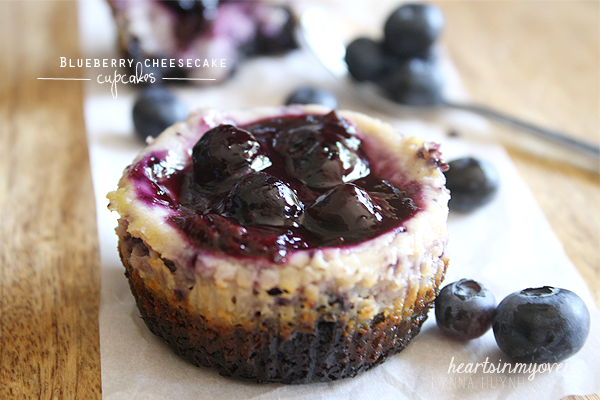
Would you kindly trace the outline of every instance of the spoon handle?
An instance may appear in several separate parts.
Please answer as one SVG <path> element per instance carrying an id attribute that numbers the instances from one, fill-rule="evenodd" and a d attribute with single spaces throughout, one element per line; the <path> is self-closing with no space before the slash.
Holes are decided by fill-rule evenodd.
<path id="1" fill-rule="evenodd" d="M 452 108 L 464 110 L 476 113 L 521 130 L 526 131 L 540 138 L 548 140 L 556 144 L 567 147 L 582 154 L 592 157 L 596 160 L 600 160 L 600 147 L 593 144 L 575 139 L 559 131 L 547 129 L 499 112 L 488 107 L 476 104 L 461 103 L 457 103 L 445 100 L 444 105 Z"/>

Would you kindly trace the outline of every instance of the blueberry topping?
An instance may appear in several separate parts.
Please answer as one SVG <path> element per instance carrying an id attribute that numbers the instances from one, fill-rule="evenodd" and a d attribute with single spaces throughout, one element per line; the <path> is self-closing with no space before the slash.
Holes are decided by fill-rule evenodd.
<path id="1" fill-rule="evenodd" d="M 474 339 L 480 337 L 490 329 L 496 306 L 496 301 L 494 295 L 486 288 L 481 284 L 473 280 L 462 279 L 445 286 L 440 292 L 435 301 L 435 316 L 438 327 L 446 334 L 457 339 L 464 340 Z"/>
<path id="2" fill-rule="evenodd" d="M 375 226 L 383 220 L 383 212 L 380 206 L 375 203 L 367 191 L 351 183 L 346 183 L 335 187 L 328 192 L 318 198 L 315 203 L 306 211 L 311 220 L 307 222 L 309 229 L 321 236 L 327 241 L 339 237 L 350 238 L 363 236 L 367 233 L 372 231 Z"/>
<path id="3" fill-rule="evenodd" d="M 449 163 L 449 169 L 444 172 L 447 181 L 445 186 L 451 191 L 451 198 L 449 202 L 449 208 L 454 211 L 465 212 L 470 212 L 490 202 L 494 197 L 497 192 L 499 185 L 499 175 L 494 165 L 489 162 L 470 157 L 454 160 Z"/>
<path id="4" fill-rule="evenodd" d="M 243 225 L 299 226 L 304 210 L 304 206 L 297 196 L 293 189 L 280 180 L 265 172 L 257 172 L 245 176 L 236 183 L 227 196 L 225 203 L 223 215 Z"/>
<path id="5" fill-rule="evenodd" d="M 163 87 L 157 86 L 151 86 L 142 90 L 133 107 L 133 121 L 136 134 L 140 139 L 145 141 L 147 137 L 155 138 L 167 128 L 176 122 L 187 118 L 188 111 L 185 105 L 169 90 Z"/>
<path id="6" fill-rule="evenodd" d="M 357 153 L 358 140 L 348 135 L 345 127 L 337 124 L 335 120 L 325 120 L 313 123 L 305 124 L 278 132 L 275 137 L 275 148 L 284 158 L 287 173 L 309 187 L 316 188 L 328 188 L 366 176 L 369 172 L 368 164 Z"/>
<path id="7" fill-rule="evenodd" d="M 345 59 L 350 75 L 358 81 L 374 81 L 387 74 L 389 69 L 396 63 L 393 57 L 387 55 L 381 43 L 375 41 L 369 38 L 363 37 L 354 40 L 346 47 Z"/>
<path id="8" fill-rule="evenodd" d="M 269 118 L 241 126 L 221 125 L 204 133 L 192 150 L 190 165 L 175 169 L 169 164 L 167 151 L 154 153 L 137 162 L 129 171 L 129 177 L 135 185 L 139 197 L 151 207 L 161 205 L 174 211 L 167 221 L 182 230 L 193 244 L 199 248 L 225 252 L 231 256 L 250 257 L 266 257 L 275 262 L 285 260 L 288 253 L 300 249 L 352 245 L 386 232 L 405 230 L 403 223 L 417 213 L 423 200 L 421 183 L 413 181 L 402 182 L 403 190 L 370 170 L 361 137 L 352 124 L 333 111 L 326 115 L 287 115 Z M 387 150 L 371 148 L 376 154 Z"/>
<path id="9" fill-rule="evenodd" d="M 312 87 L 301 87 L 292 92 L 285 102 L 285 105 L 298 104 L 315 104 L 322 105 L 328 108 L 333 109 L 337 108 L 337 99 L 332 93 L 324 89 Z"/>
<path id="10" fill-rule="evenodd" d="M 200 185 L 209 189 L 227 189 L 232 185 L 234 180 L 239 178 L 246 174 L 264 169 L 271 164 L 269 159 L 264 154 L 259 143 L 251 133 L 243 129 L 230 125 L 224 124 L 207 131 L 193 147 L 192 154 L 195 181 Z"/>
<path id="11" fill-rule="evenodd" d="M 442 95 L 443 79 L 442 74 L 437 63 L 433 63 L 421 58 L 413 58 L 400 63 L 393 71 L 378 80 L 385 95 L 396 102 L 409 105 L 422 106 L 431 106 L 440 105 L 443 101 Z"/>
<path id="12" fill-rule="evenodd" d="M 436 40 L 442 31 L 444 24 L 444 17 L 440 8 L 434 4 L 421 3 L 417 4 L 407 4 L 400 7 L 393 12 L 388 18 L 384 26 L 384 44 L 390 52 L 400 57 L 415 57 L 420 55 L 428 50 Z"/>
<path id="13" fill-rule="evenodd" d="M 526 289 L 507 296 L 498 306 L 493 321 L 493 329 L 496 341 L 501 350 L 517 362 L 551 363 L 561 361 L 573 355 L 582 348 L 588 336 L 590 325 L 590 317 L 588 309 L 581 298 L 569 290 L 545 286 L 543 287 Z"/>

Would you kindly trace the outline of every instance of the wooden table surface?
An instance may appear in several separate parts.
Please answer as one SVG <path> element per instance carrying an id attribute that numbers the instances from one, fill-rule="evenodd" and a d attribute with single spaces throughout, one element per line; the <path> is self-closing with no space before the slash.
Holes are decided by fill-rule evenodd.
<path id="1" fill-rule="evenodd" d="M 60 57 L 75 58 L 79 56 L 76 1 L 1 1 L 0 6 L 0 207 L 2 218 L 0 225 L 0 398 L 83 399 L 101 397 L 100 355 L 98 333 L 98 313 L 100 297 L 100 268 L 93 193 L 82 109 L 82 82 L 42 81 L 37 77 L 77 77 L 81 70 L 66 71 L 59 66 Z M 444 40 L 473 99 L 540 124 L 568 131 L 574 136 L 596 143 L 600 142 L 600 3 L 596 1 L 440 1 L 448 21 Z M 600 176 L 563 163 L 545 159 L 515 148 L 508 150 L 520 173 L 531 189 L 569 256 L 587 282 L 596 302 L 600 305 Z"/>

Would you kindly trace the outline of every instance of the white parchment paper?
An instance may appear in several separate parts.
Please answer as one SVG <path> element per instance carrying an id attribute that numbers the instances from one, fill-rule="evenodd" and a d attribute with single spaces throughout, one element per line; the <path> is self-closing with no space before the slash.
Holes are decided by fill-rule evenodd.
<path id="1" fill-rule="evenodd" d="M 218 87 L 204 88 L 177 88 L 176 93 L 191 107 L 210 107 L 228 109 L 266 105 L 280 105 L 290 91 L 299 85 L 309 84 L 331 89 L 338 97 L 341 108 L 362 111 L 390 122 L 401 132 L 440 142 L 446 161 L 469 154 L 490 160 L 500 170 L 501 189 L 492 203 L 470 215 L 451 215 L 449 219 L 450 241 L 448 251 L 451 260 L 446 279 L 448 283 L 464 277 L 476 279 L 488 287 L 499 301 L 508 294 L 529 287 L 550 285 L 571 289 L 586 301 L 592 317 L 591 332 L 584 348 L 574 356 L 553 367 L 552 372 L 537 369 L 530 372 L 498 371 L 509 359 L 498 349 L 491 331 L 480 338 L 466 343 L 448 339 L 438 331 L 432 312 L 419 334 L 407 348 L 381 365 L 354 378 L 331 383 L 302 385 L 256 384 L 222 377 L 212 370 L 193 366 L 176 356 L 146 328 L 136 308 L 117 253 L 117 240 L 114 230 L 117 218 L 107 210 L 106 194 L 115 188 L 123 170 L 143 146 L 133 133 L 131 111 L 136 91 L 131 85 L 118 84 L 117 99 L 112 96 L 110 84 L 98 84 L 98 75 L 115 74 L 112 68 L 85 68 L 85 76 L 92 79 L 85 84 L 85 117 L 96 197 L 102 268 L 102 296 L 100 312 L 101 365 L 103 397 L 109 399 L 437 399 L 557 399 L 570 394 L 591 394 L 600 390 L 600 315 L 583 280 L 567 257 L 532 195 L 502 148 L 490 140 L 485 119 L 464 112 L 403 110 L 393 117 L 370 109 L 357 99 L 353 91 L 335 81 L 307 52 L 298 50 L 286 56 L 252 60 L 239 69 L 232 80 Z M 117 59 L 115 30 L 108 6 L 100 0 L 81 0 L 79 4 L 81 45 L 85 58 Z M 463 96 L 458 77 L 449 64 L 447 71 L 450 93 L 456 97 Z M 349 11 L 360 15 L 360 9 L 373 2 L 350 2 Z M 460 137 L 449 137 L 448 131 L 460 132 Z"/>

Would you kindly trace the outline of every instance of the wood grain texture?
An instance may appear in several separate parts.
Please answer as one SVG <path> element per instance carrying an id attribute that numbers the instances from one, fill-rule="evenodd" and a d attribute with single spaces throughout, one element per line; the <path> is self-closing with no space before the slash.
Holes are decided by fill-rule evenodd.
<path id="1" fill-rule="evenodd" d="M 98 326 L 100 276 L 94 201 L 84 127 L 80 82 L 42 81 L 37 77 L 64 77 L 65 73 L 59 69 L 59 56 L 76 56 L 78 48 L 75 2 L 9 2 L 0 2 L 0 75 L 0 209 L 3 213 L 0 234 L 0 398 L 80 399 L 99 398 L 101 389 Z"/>
<path id="2" fill-rule="evenodd" d="M 444 41 L 473 100 L 539 125 L 568 132 L 574 137 L 598 144 L 600 140 L 600 1 L 438 1 L 447 19 Z M 517 146 L 508 146 L 507 150 L 521 175 L 530 188 L 569 257 L 584 278 L 598 306 L 600 306 L 600 175 L 526 151 Z M 497 124 L 493 130 L 501 142 L 512 143 L 517 134 Z M 599 399 L 598 394 L 587 396 L 572 396 L 568 399 Z M 508 141 L 501 140 L 503 136 L 511 136 Z"/>
<path id="3" fill-rule="evenodd" d="M 99 261 L 94 202 L 82 111 L 82 88 L 80 82 L 38 81 L 37 77 L 75 77 L 78 71 L 59 69 L 59 57 L 78 58 L 76 1 L 0 1 L 0 207 L 2 217 L 0 225 L 0 398 L 84 399 L 101 397 L 100 354 L 98 335 L 98 311 L 100 295 Z M 448 20 L 443 39 L 469 91 L 475 100 L 540 124 L 567 131 L 578 137 L 598 143 L 600 139 L 600 3 L 596 1 L 438 1 Z M 509 152 L 522 176 L 531 189 L 569 256 L 586 280 L 600 305 L 600 179 L 597 175 L 511 147 Z M 498 136 L 512 133 L 496 126 Z M 597 395 L 573 398 L 599 399 Z"/>
<path id="4" fill-rule="evenodd" d="M 565 131 L 575 137 L 599 144 L 600 137 L 600 1 L 439 1 L 448 21 L 444 40 L 473 100 L 543 126 Z M 562 244 L 567 254 L 583 276 L 593 294 L 596 304 L 600 306 L 600 175 L 532 154 L 516 147 L 509 147 L 508 151 L 523 178 L 529 186 Z M 500 137 L 516 134 L 500 126 L 495 126 L 495 133 Z"/>

